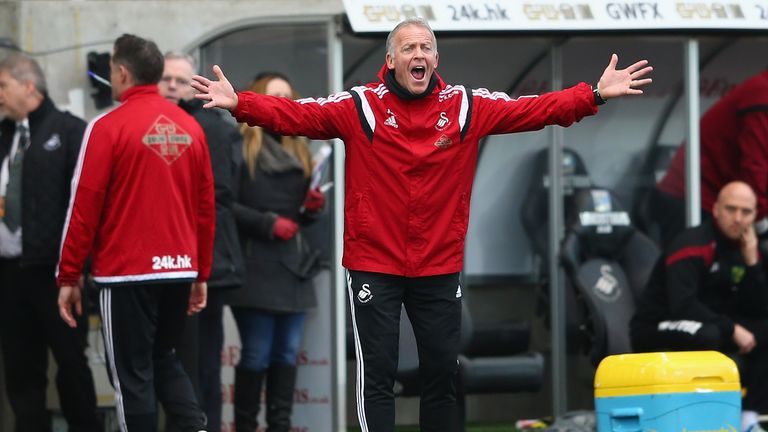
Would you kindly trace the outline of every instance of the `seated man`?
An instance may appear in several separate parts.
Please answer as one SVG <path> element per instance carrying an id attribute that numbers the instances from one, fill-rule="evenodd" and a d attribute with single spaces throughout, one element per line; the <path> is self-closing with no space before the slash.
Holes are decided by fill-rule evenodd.
<path id="1" fill-rule="evenodd" d="M 745 183 L 737 181 L 725 184 L 712 208 L 713 219 L 684 231 L 675 238 L 657 263 L 631 323 L 631 339 L 635 351 L 715 350 L 743 355 L 740 370 L 742 385 L 747 388 L 744 409 L 753 412 L 744 416 L 756 420 L 755 412 L 768 413 L 768 298 L 768 289 L 766 285 L 766 263 L 758 251 L 758 241 L 753 224 L 756 214 L 757 199 L 751 187 Z"/>

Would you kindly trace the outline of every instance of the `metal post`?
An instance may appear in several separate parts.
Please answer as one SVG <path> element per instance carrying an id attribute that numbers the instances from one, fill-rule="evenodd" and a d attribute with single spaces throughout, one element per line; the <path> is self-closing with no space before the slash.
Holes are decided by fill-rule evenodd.
<path id="1" fill-rule="evenodd" d="M 563 129 L 552 125 L 549 152 L 549 261 L 551 340 L 552 394 L 553 415 L 559 416 L 565 413 L 567 409 L 566 361 L 565 294 L 559 262 L 560 246 L 564 224 L 562 192 L 562 163 Z M 562 88 L 562 47 L 558 44 L 551 47 L 551 72 L 552 90 L 558 90 Z"/>
<path id="2" fill-rule="evenodd" d="M 334 238 L 332 265 L 332 327 L 333 331 L 332 340 L 333 345 L 332 354 L 333 367 L 332 371 L 334 387 L 332 393 L 334 430 L 338 432 L 346 432 L 346 390 L 347 386 L 346 367 L 346 299 L 347 295 L 345 270 L 341 265 L 341 259 L 343 251 L 344 201 L 344 143 L 337 138 L 333 143 L 333 167 L 334 185 L 333 192 L 334 196 L 333 221 Z M 342 28 L 339 15 L 329 21 L 327 28 L 329 89 L 333 93 L 341 91 L 343 87 L 343 45 L 341 39 Z"/>
<path id="3" fill-rule="evenodd" d="M 700 120 L 699 65 L 699 46 L 697 38 L 689 38 L 685 46 L 685 81 L 687 124 L 688 128 L 685 152 L 686 158 L 685 162 L 686 170 L 686 226 L 698 226 L 701 221 L 700 166 L 700 137 L 699 124 Z"/>

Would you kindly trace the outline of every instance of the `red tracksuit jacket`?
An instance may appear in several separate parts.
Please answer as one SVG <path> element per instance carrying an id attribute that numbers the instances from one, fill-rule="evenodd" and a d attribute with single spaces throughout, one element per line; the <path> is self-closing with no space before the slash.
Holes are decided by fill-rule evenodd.
<path id="1" fill-rule="evenodd" d="M 90 254 L 94 280 L 100 284 L 122 284 L 165 281 L 205 281 L 210 273 L 215 222 L 214 190 L 210 158 L 204 133 L 194 118 L 175 105 L 160 96 L 156 85 L 132 87 L 121 95 L 122 105 L 91 122 L 86 132 L 72 183 L 72 196 L 64 230 L 57 279 L 59 286 L 77 283 L 84 261 Z"/>
<path id="2" fill-rule="evenodd" d="M 393 94 L 385 83 L 386 65 L 379 74 L 379 82 L 356 87 L 321 99 L 303 99 L 296 101 L 246 92 L 238 93 L 239 101 L 233 114 L 239 121 L 261 126 L 285 135 L 301 135 L 316 139 L 341 138 L 346 144 L 344 253 L 342 265 L 351 270 L 376 272 L 411 277 L 452 273 L 462 270 L 465 238 L 468 224 L 470 197 L 475 170 L 479 140 L 486 135 L 536 130 L 550 124 L 569 125 L 597 111 L 591 87 L 584 83 L 563 91 L 514 99 L 504 93 L 447 85 L 440 78 L 432 93 L 423 98 L 406 100 Z"/>
<path id="3" fill-rule="evenodd" d="M 735 87 L 711 107 L 702 117 L 700 123 L 700 151 L 701 203 L 704 210 L 711 213 L 714 204 L 721 188 L 726 184 L 735 180 L 744 181 L 752 187 L 758 198 L 758 219 L 768 215 L 768 70 Z M 665 176 L 659 183 L 658 188 L 671 195 L 682 199 L 685 194 L 685 147 L 681 145 L 675 155 Z"/>

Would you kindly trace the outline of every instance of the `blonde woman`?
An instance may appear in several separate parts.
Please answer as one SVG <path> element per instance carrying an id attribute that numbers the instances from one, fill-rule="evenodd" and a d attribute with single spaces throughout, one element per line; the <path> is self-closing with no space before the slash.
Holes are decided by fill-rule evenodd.
<path id="1" fill-rule="evenodd" d="M 244 137 L 243 148 L 244 162 L 240 170 L 238 196 L 235 211 L 245 262 L 247 277 L 243 288 L 233 293 L 229 301 L 239 330 L 242 346 L 241 359 L 236 369 L 235 386 L 235 430 L 252 432 L 256 430 L 262 384 L 266 379 L 266 418 L 269 432 L 289 432 L 296 372 L 296 360 L 302 337 L 306 311 L 317 304 L 311 278 L 316 256 L 308 252 L 301 231 L 301 225 L 310 221 L 324 206 L 323 192 L 308 189 L 312 167 L 310 154 L 305 138 L 280 136 L 268 129 L 243 125 L 241 131 Z M 249 90 L 257 93 L 296 99 L 295 94 L 287 78 L 279 73 L 264 73 L 256 77 Z"/>

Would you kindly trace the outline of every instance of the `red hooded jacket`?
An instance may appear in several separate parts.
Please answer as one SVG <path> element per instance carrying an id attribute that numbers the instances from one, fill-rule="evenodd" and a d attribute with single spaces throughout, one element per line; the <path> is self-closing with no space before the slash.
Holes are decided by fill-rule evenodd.
<path id="1" fill-rule="evenodd" d="M 537 130 L 549 124 L 569 125 L 597 111 L 591 87 L 584 83 L 563 91 L 514 99 L 503 93 L 445 84 L 435 72 L 436 83 L 428 95 L 417 98 L 405 98 L 395 94 L 396 90 L 387 85 L 385 65 L 379 75 L 379 81 L 319 99 L 302 99 L 297 101 L 247 92 L 238 93 L 239 101 L 233 114 L 239 121 L 261 126 L 285 135 L 301 135 L 316 139 L 341 138 L 346 144 L 344 254 L 342 264 L 350 270 L 376 272 L 411 277 L 445 274 L 461 271 L 463 264 L 465 235 L 468 227 L 470 198 L 478 151 L 478 141 L 485 135 Z"/>

